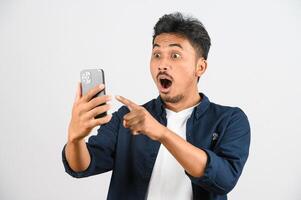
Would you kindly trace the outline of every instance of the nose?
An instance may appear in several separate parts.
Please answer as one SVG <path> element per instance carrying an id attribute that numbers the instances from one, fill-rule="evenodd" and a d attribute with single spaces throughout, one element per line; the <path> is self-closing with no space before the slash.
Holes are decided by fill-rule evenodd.
<path id="1" fill-rule="evenodd" d="M 158 66 L 158 70 L 161 71 L 166 71 L 170 69 L 171 67 L 170 63 L 169 62 L 165 60 L 161 60 L 161 61 Z"/>
<path id="2" fill-rule="evenodd" d="M 159 71 L 167 71 L 167 67 L 161 66 L 158 67 Z"/>

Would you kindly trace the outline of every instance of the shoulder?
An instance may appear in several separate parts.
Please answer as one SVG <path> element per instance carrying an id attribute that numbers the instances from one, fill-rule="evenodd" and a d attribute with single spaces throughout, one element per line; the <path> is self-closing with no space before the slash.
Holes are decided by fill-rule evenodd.
<path id="1" fill-rule="evenodd" d="M 249 130 L 250 128 L 249 120 L 246 113 L 239 107 L 230 106 L 222 105 L 214 103 L 211 102 L 208 110 L 209 110 L 208 114 L 224 122 L 222 123 L 228 127 L 233 126 L 239 127 L 243 127 Z"/>
<path id="2" fill-rule="evenodd" d="M 212 102 L 210 102 L 206 113 L 205 115 L 208 120 L 219 121 L 223 124 L 226 125 L 232 124 L 236 124 L 238 123 L 246 127 L 249 127 L 249 121 L 247 115 L 240 107 L 234 106 L 223 105 Z"/>
<path id="3" fill-rule="evenodd" d="M 210 103 L 209 108 L 209 112 L 215 113 L 219 115 L 239 115 L 243 116 L 247 118 L 247 116 L 246 114 L 240 107 L 230 106 L 223 105 L 211 102 Z"/>

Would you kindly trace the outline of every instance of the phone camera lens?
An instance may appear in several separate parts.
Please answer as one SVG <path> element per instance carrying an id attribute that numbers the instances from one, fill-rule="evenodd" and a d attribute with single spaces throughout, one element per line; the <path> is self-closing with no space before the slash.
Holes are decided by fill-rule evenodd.
<path id="1" fill-rule="evenodd" d="M 92 83 L 91 82 L 91 76 L 90 72 L 84 72 L 82 75 L 82 82 L 86 84 Z"/>

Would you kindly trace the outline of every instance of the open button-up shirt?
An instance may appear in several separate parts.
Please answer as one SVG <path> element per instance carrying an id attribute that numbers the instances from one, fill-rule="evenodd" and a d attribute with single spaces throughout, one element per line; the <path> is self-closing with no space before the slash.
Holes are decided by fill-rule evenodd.
<path id="1" fill-rule="evenodd" d="M 205 151 L 208 157 L 204 175 L 201 177 L 193 177 L 186 172 L 191 181 L 193 193 L 193 199 L 212 200 L 223 200 L 227 199 L 227 193 L 233 189 L 237 182 L 242 172 L 245 163 L 248 157 L 250 141 L 250 128 L 247 116 L 240 108 L 219 105 L 211 102 L 203 93 L 200 93 L 201 99 L 201 103 L 195 107 L 186 125 L 186 140 L 193 145 Z M 112 170 L 112 175 L 107 199 L 112 200 L 128 199 L 133 200 L 145 199 L 156 158 L 161 144 L 142 134 L 134 136 L 129 129 L 124 127 L 122 123 L 124 115 L 130 111 L 127 107 L 122 106 L 118 111 L 114 112 L 111 121 L 97 129 L 98 134 L 90 137 L 86 144 L 91 157 L 91 161 L 89 166 L 85 171 L 79 172 L 73 171 L 68 164 L 65 155 L 65 146 L 62 153 L 63 162 L 66 172 L 72 176 L 78 178 L 86 177 L 106 172 Z M 152 100 L 143 105 L 157 121 L 166 126 L 167 123 L 164 105 L 159 95 L 158 98 Z"/>

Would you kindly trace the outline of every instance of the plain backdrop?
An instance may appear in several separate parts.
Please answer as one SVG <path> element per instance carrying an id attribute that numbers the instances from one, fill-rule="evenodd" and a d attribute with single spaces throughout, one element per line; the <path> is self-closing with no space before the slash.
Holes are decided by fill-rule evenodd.
<path id="1" fill-rule="evenodd" d="M 110 181 L 111 172 L 83 179 L 74 179 L 65 173 L 61 160 L 61 152 L 67 137 L 67 130 L 80 70 L 92 66 L 99 66 L 105 70 L 107 85 L 107 93 L 114 95 L 123 95 L 140 105 L 159 95 L 149 72 L 153 26 L 163 14 L 179 11 L 194 16 L 204 23 L 212 39 L 212 46 L 209 54 L 207 71 L 199 82 L 199 90 L 207 95 L 211 101 L 219 104 L 241 107 L 248 116 L 251 124 L 252 136 L 250 155 L 238 184 L 229 194 L 229 199 L 238 200 L 270 199 L 277 200 L 301 200 L 301 162 L 300 157 L 301 149 L 301 108 L 300 54 L 301 39 L 301 0 L 203 1 L 158 1 L 121 1 L 23 0 L 0 0 L 0 121 L 1 125 L 0 140 L 0 200 L 8 200 L 97 199 L 105 199 Z M 114 99 L 112 113 L 122 105 Z M 96 134 L 95 128 L 91 134 Z"/>

